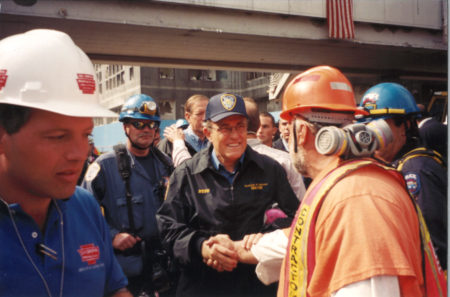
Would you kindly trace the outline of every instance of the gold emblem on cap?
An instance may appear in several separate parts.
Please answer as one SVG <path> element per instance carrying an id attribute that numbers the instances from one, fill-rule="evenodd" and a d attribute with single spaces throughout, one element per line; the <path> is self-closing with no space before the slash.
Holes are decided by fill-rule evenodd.
<path id="1" fill-rule="evenodd" d="M 237 100 L 235 96 L 231 94 L 223 94 L 220 99 L 221 103 L 224 108 L 225 109 L 229 111 L 233 110 L 233 109 L 236 105 Z"/>

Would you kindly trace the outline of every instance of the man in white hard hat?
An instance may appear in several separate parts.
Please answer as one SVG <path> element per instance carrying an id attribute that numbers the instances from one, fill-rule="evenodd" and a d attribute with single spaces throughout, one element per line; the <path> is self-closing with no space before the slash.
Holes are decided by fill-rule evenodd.
<path id="1" fill-rule="evenodd" d="M 126 288 L 127 280 L 114 256 L 109 231 L 98 205 L 91 194 L 75 186 L 90 148 L 88 138 L 93 128 L 92 117 L 113 117 L 117 115 L 98 105 L 98 96 L 93 66 L 89 59 L 73 42 L 67 34 L 57 31 L 39 29 L 9 37 L 0 41 L 0 241 L 2 245 L 0 252 L 0 291 L 2 296 L 132 296 Z"/>

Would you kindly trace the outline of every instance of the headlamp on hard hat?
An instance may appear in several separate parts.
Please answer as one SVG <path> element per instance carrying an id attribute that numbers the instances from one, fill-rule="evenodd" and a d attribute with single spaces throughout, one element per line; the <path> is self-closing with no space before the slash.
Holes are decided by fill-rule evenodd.
<path id="1" fill-rule="evenodd" d="M 155 102 L 151 101 L 147 101 L 149 102 L 143 102 L 139 108 L 138 111 L 143 114 L 147 114 L 153 116 L 155 115 L 157 110 L 157 106 Z"/>

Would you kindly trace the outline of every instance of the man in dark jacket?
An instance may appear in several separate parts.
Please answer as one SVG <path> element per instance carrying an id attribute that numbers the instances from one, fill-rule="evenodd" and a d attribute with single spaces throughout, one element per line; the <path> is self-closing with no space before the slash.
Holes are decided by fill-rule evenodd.
<path id="1" fill-rule="evenodd" d="M 247 146 L 247 129 L 248 119 L 243 99 L 237 95 L 223 93 L 213 96 L 207 106 L 204 132 L 211 144 L 208 149 L 202 151 L 176 168 L 170 179 L 165 201 L 157 214 L 158 226 L 164 243 L 181 265 L 181 274 L 176 296 L 274 296 L 276 287 L 266 287 L 257 280 L 253 265 L 237 263 L 237 256 L 231 245 L 231 240 L 243 239 L 244 235 L 261 231 L 264 223 L 264 213 L 275 202 L 292 219 L 299 203 L 288 182 L 283 168 L 275 161 L 256 152 Z M 215 236 L 220 236 L 222 241 L 213 244 L 208 239 Z M 205 264 L 209 260 L 213 260 L 215 270 Z"/>

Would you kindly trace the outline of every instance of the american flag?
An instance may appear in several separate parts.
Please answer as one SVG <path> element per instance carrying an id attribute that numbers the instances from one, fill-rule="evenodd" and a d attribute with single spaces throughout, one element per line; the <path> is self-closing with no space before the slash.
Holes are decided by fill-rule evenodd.
<path id="1" fill-rule="evenodd" d="M 353 39 L 355 36 L 354 30 L 353 15 L 353 0 L 327 0 L 326 2 L 328 27 L 329 29 L 329 37 L 337 39 Z"/>

